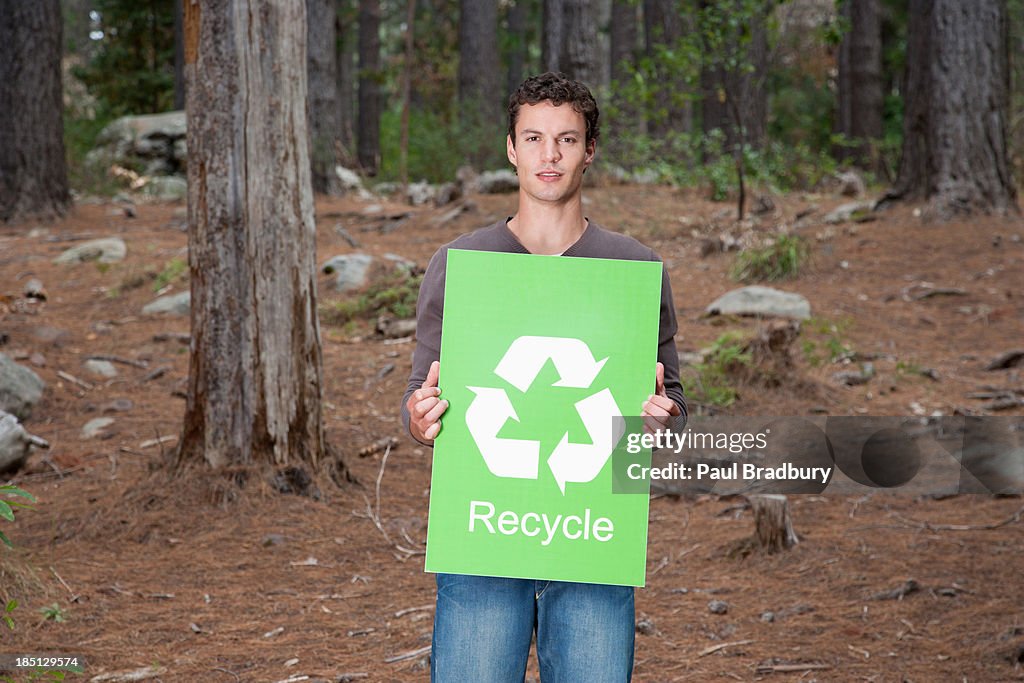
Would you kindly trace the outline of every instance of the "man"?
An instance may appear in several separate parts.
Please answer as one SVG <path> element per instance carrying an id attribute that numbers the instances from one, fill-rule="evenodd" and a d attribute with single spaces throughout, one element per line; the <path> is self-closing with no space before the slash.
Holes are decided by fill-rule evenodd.
<path id="1" fill-rule="evenodd" d="M 440 345 L 447 249 L 456 249 L 655 261 L 654 252 L 633 239 L 604 230 L 584 216 L 582 208 L 582 177 L 594 158 L 599 131 L 597 104 L 587 87 L 556 72 L 527 79 L 510 98 L 507 154 L 519 177 L 518 209 L 515 216 L 461 237 L 439 249 L 430 262 L 421 286 L 417 314 L 417 342 L 409 384 L 402 407 L 403 420 L 415 440 L 430 446 L 442 428 L 442 417 L 449 404 L 438 385 Z M 631 678 L 634 644 L 633 587 L 473 576 L 438 574 L 431 671 L 432 682 L 522 683 L 535 628 L 542 683 L 620 683 Z M 663 273 L 658 354 L 653 393 L 639 409 L 640 414 L 667 427 L 675 417 L 686 413 L 674 340 L 677 328 L 668 275 Z"/>

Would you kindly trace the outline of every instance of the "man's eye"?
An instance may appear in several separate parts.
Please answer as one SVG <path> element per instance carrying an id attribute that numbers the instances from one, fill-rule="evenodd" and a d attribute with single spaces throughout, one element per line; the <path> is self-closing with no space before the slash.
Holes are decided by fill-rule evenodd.
<path id="1" fill-rule="evenodd" d="M 528 141 L 535 141 L 539 139 L 539 137 L 537 136 L 529 136 L 525 139 Z"/>
<path id="2" fill-rule="evenodd" d="M 566 137 L 561 140 L 566 143 L 572 144 L 576 142 L 576 139 L 572 137 Z"/>

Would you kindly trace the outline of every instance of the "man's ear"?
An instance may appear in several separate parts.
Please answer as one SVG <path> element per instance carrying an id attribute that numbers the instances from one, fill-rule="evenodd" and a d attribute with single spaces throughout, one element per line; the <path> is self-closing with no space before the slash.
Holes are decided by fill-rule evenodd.
<path id="1" fill-rule="evenodd" d="M 586 150 L 584 164 L 585 162 L 584 172 L 586 172 L 586 168 L 593 162 L 596 154 L 596 140 L 590 140 L 586 146 Z"/>
<path id="2" fill-rule="evenodd" d="M 517 159 L 516 150 L 512 139 L 510 135 L 507 135 L 506 140 L 507 156 L 511 164 L 515 167 L 517 167 Z"/>

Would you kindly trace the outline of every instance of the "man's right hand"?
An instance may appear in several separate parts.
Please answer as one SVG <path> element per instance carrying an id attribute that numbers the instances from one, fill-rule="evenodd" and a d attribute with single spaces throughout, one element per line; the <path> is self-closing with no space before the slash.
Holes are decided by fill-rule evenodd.
<path id="1" fill-rule="evenodd" d="M 424 443 L 431 443 L 441 430 L 440 418 L 449 405 L 447 400 L 439 399 L 440 391 L 438 386 L 439 370 L 439 362 L 434 360 L 429 369 L 428 374 L 422 386 L 411 395 L 407 402 L 407 407 L 410 417 L 410 431 L 415 438 Z"/>

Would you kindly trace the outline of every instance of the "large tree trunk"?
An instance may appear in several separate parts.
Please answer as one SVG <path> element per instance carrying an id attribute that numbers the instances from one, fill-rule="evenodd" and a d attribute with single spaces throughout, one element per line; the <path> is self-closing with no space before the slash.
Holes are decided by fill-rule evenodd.
<path id="1" fill-rule="evenodd" d="M 263 0 L 222 0 L 185 3 L 186 67 L 190 88 L 187 100 L 189 251 L 192 332 L 187 404 L 178 462 L 205 461 L 214 467 L 255 464 L 274 465 L 324 464 L 326 446 L 321 412 L 322 356 L 316 305 L 315 229 L 306 126 L 306 31 L 304 3 L 286 3 Z"/>
<path id="2" fill-rule="evenodd" d="M 359 0 L 359 96 L 358 119 L 358 161 L 365 173 L 375 175 L 379 169 L 380 161 L 380 120 L 382 104 L 381 88 L 380 39 L 380 0 Z"/>
<path id="3" fill-rule="evenodd" d="M 337 45 L 335 0 L 306 0 L 307 17 L 308 121 L 313 190 L 318 193 L 335 194 L 341 191 L 334 168 L 337 164 L 337 147 L 339 135 L 339 105 L 337 89 L 337 70 L 336 57 Z"/>
<path id="4" fill-rule="evenodd" d="M 355 164 L 355 133 L 357 117 L 356 111 L 357 93 L 356 87 L 357 75 L 357 38 L 356 25 L 357 11 L 352 0 L 337 0 L 336 33 L 338 37 L 337 48 L 337 88 L 339 104 L 338 111 L 338 128 L 342 148 L 341 163 L 348 167 Z"/>
<path id="5" fill-rule="evenodd" d="M 1000 0 L 911 0 L 909 7 L 908 40 L 903 149 L 898 179 L 892 196 L 913 199 L 928 199 L 939 218 L 975 212 L 1019 212 L 1007 157 L 1007 117 L 1009 82 L 1006 3 Z"/>
<path id="6" fill-rule="evenodd" d="M 497 48 L 498 8 L 497 0 L 460 0 L 458 85 L 459 111 L 463 124 L 471 126 L 491 126 L 500 119 L 501 94 L 494 91 L 495 84 L 500 83 L 499 53 Z"/>
<path id="7" fill-rule="evenodd" d="M 838 145 L 834 151 L 838 159 L 851 161 L 864 168 L 874 170 L 879 166 L 873 143 L 883 136 L 882 34 L 879 0 L 844 0 L 841 11 L 849 24 L 849 29 L 841 43 L 838 56 L 838 107 L 835 130 L 851 141 L 852 145 Z"/>
<path id="8" fill-rule="evenodd" d="M 651 81 L 654 90 L 653 110 L 648 113 L 648 132 L 657 141 L 663 141 L 670 133 L 689 133 L 692 128 L 692 105 L 685 97 L 687 88 L 675 65 L 665 63 L 665 58 L 660 54 L 663 50 L 671 52 L 678 50 L 678 43 L 683 36 L 684 20 L 676 0 L 644 0 L 643 4 L 645 35 L 645 50 L 654 70 Z"/>
<path id="9" fill-rule="evenodd" d="M 0 221 L 15 220 L 30 216 L 50 218 L 64 214 L 70 202 L 63 138 L 61 70 L 62 42 L 62 18 L 59 0 L 0 0 L 0 141 Z"/>
<path id="10" fill-rule="evenodd" d="M 635 93 L 632 87 L 633 72 L 636 67 L 639 30 L 638 12 L 639 6 L 630 0 L 613 0 L 611 10 L 609 52 L 611 87 L 614 104 L 615 115 L 612 119 L 614 134 L 609 137 L 613 153 L 623 140 L 623 136 L 634 136 L 642 134 L 645 130 L 644 121 Z M 616 163 L 623 163 L 623 159 L 617 158 Z"/>

